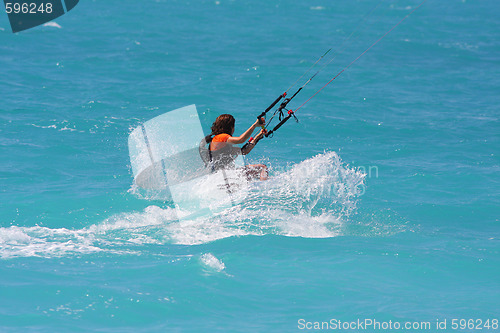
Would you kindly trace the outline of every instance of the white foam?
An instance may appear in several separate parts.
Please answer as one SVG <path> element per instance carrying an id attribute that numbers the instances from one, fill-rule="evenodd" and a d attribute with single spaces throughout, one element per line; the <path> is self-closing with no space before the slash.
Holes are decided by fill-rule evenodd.
<path id="1" fill-rule="evenodd" d="M 58 28 L 58 29 L 62 28 L 58 23 L 54 22 L 48 22 L 42 25 L 45 27 L 51 27 Z"/>
<path id="2" fill-rule="evenodd" d="M 299 215 L 283 222 L 279 223 L 282 235 L 294 237 L 315 238 L 326 238 L 338 236 L 339 232 L 335 230 L 342 224 L 341 221 L 327 214 L 313 217 L 303 214 L 299 214 Z"/>
<path id="3" fill-rule="evenodd" d="M 85 235 L 80 231 L 72 231 L 64 228 L 56 229 L 52 229 L 38 226 L 34 227 L 21 227 L 14 226 L 7 228 L 0 228 L 0 258 L 23 257 L 54 257 L 63 256 L 69 254 L 82 254 L 98 252 L 102 250 L 94 245 L 92 236 Z"/>
<path id="4" fill-rule="evenodd" d="M 220 260 L 216 258 L 213 254 L 209 253 L 204 253 L 206 254 L 201 255 L 200 259 L 203 264 L 208 268 L 217 272 L 221 272 L 222 271 L 226 268 L 224 263 Z"/>
<path id="5" fill-rule="evenodd" d="M 295 237 L 320 238 L 337 236 L 341 234 L 342 227 L 356 207 L 356 202 L 361 192 L 365 174 L 345 165 L 335 152 L 326 152 L 287 168 L 280 172 L 274 170 L 269 181 L 257 183 L 250 187 L 246 200 L 217 214 L 202 214 L 190 216 L 193 212 L 179 212 L 170 207 L 163 208 L 152 205 L 139 212 L 123 213 L 114 215 L 99 223 L 80 229 L 33 227 L 16 227 L 0 228 L 0 258 L 22 257 L 55 257 L 103 252 L 118 253 L 137 253 L 137 245 L 154 244 L 181 244 L 186 245 L 203 244 L 230 237 L 252 235 L 267 235 L 271 234 Z M 225 265 L 212 255 L 208 254 L 201 259 L 204 263 L 217 269 Z M 183 215 L 183 219 L 179 220 L 177 215 Z"/>
<path id="6" fill-rule="evenodd" d="M 4 228 L 0 229 L 1 230 L 7 230 L 9 231 L 0 233 L 0 246 L 4 244 L 9 243 L 13 245 L 24 244 L 30 243 L 31 237 L 24 232 L 21 228 L 14 226 L 13 226 L 9 228 Z"/>

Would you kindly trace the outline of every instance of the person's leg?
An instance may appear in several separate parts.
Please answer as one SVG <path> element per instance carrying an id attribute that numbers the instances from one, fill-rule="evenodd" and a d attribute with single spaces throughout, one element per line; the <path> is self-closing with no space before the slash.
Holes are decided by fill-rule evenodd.
<path id="1" fill-rule="evenodd" d="M 263 181 L 268 179 L 268 173 L 267 166 L 263 164 L 259 164 L 260 168 L 260 180 Z"/>
<path id="2" fill-rule="evenodd" d="M 245 167 L 246 169 L 247 178 L 250 180 L 251 179 L 260 179 L 261 181 L 269 179 L 268 178 L 267 166 L 263 164 L 254 164 L 252 165 L 248 165 Z"/>

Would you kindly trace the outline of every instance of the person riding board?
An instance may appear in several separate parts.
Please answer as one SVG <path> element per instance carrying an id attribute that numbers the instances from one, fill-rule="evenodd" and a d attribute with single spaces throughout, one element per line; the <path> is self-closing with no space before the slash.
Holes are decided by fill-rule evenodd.
<path id="1" fill-rule="evenodd" d="M 208 152 L 210 165 L 214 171 L 232 166 L 235 158 L 238 154 L 247 155 L 253 149 L 258 141 L 267 133 L 263 127 L 256 137 L 252 138 L 241 148 L 232 146 L 236 144 L 241 144 L 248 140 L 256 128 L 265 125 L 264 117 L 259 119 L 247 129 L 244 133 L 239 136 L 233 136 L 235 129 L 235 118 L 229 114 L 221 114 L 214 122 L 211 127 L 212 133 L 204 139 L 200 145 L 200 149 L 204 145 L 209 144 Z M 267 166 L 263 164 L 254 164 L 245 166 L 245 171 L 248 178 L 257 178 L 261 180 L 267 180 L 268 175 L 267 170 Z"/>

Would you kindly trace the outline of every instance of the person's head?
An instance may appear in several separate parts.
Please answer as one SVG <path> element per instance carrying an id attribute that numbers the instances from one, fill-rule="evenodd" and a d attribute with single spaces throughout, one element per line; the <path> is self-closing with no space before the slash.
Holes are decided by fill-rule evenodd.
<path id="1" fill-rule="evenodd" d="M 227 134 L 231 135 L 234 133 L 235 121 L 234 117 L 232 115 L 228 114 L 223 114 L 219 116 L 218 116 L 214 123 L 213 123 L 211 128 L 212 130 L 212 134 L 214 135 L 223 134 Z"/>

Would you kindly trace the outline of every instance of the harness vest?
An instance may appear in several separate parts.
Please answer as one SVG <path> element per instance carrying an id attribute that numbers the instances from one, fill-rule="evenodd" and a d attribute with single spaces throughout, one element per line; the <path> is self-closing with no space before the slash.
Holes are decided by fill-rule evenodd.
<path id="1" fill-rule="evenodd" d="M 228 134 L 220 134 L 215 136 L 209 135 L 202 139 L 199 146 L 199 150 L 200 156 L 206 167 L 211 169 L 212 173 L 218 170 L 234 166 L 234 161 L 239 154 L 241 154 L 241 149 L 237 147 L 232 147 L 234 146 L 226 141 L 231 136 Z M 214 148 L 216 149 L 209 149 Z"/>

